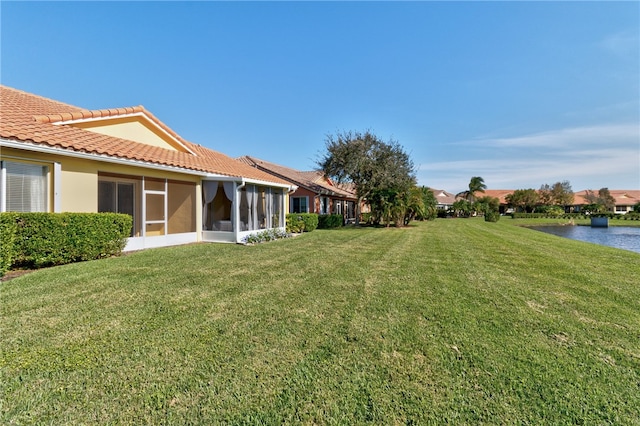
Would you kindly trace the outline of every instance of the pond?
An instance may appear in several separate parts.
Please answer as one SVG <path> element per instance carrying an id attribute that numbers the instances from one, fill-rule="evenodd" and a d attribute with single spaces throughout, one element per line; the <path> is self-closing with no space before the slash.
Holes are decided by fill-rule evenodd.
<path id="1" fill-rule="evenodd" d="M 531 228 L 533 229 L 571 239 L 594 243 L 632 251 L 640 253 L 640 227 L 625 227 L 619 226 L 604 228 L 599 228 L 587 226 L 536 226 Z"/>

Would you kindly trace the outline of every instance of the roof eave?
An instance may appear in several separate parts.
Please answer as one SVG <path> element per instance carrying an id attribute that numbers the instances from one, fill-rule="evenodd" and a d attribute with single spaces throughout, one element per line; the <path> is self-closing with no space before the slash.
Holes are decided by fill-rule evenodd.
<path id="1" fill-rule="evenodd" d="M 98 161 L 108 162 L 109 163 L 142 167 L 150 169 L 169 171 L 198 176 L 207 176 L 212 174 L 206 172 L 182 167 L 166 165 L 139 160 L 135 160 L 101 154 L 81 152 L 64 148 L 57 147 L 32 143 L 24 141 L 19 141 L 2 138 L 0 138 L 0 146 L 4 147 L 62 156 Z"/>

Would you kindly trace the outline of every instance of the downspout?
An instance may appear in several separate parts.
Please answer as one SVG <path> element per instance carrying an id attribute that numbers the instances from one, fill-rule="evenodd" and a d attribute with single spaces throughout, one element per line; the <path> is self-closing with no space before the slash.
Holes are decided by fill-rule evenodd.
<path id="1" fill-rule="evenodd" d="M 236 243 L 239 243 L 239 237 L 240 217 L 239 213 L 240 207 L 239 190 L 246 186 L 246 182 L 243 177 L 240 185 L 235 188 L 234 194 L 234 198 L 237 198 L 234 208 L 234 213 L 233 211 L 234 217 L 234 239 Z"/>
<path id="2" fill-rule="evenodd" d="M 288 214 L 290 209 L 291 200 L 290 199 L 290 195 L 294 193 L 298 188 L 298 186 L 294 185 L 290 185 L 286 195 L 287 195 L 286 206 L 287 207 L 285 213 L 285 228 L 286 226 L 286 214 Z"/>

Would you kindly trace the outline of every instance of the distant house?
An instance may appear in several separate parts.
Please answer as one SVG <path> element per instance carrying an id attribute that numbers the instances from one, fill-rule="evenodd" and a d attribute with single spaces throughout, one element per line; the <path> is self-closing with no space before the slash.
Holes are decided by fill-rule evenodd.
<path id="1" fill-rule="evenodd" d="M 633 210 L 633 206 L 638 203 L 640 203 L 640 190 L 609 190 L 610 194 L 615 200 L 615 205 L 613 212 L 617 214 L 624 214 Z M 585 198 L 588 190 L 585 190 L 574 193 L 574 211 L 580 211 L 582 207 L 590 203 Z M 596 195 L 599 190 L 593 190 Z"/>
<path id="2" fill-rule="evenodd" d="M 511 213 L 514 211 L 509 204 L 506 199 L 506 197 L 514 192 L 514 190 L 503 190 L 505 189 L 493 190 L 487 189 L 482 193 L 475 194 L 479 197 L 489 196 L 490 197 L 499 199 L 499 210 L 500 214 Z"/>
<path id="3" fill-rule="evenodd" d="M 620 214 L 624 214 L 633 210 L 633 206 L 640 201 L 640 190 L 609 190 L 610 194 L 615 198 L 615 208 L 611 211 Z M 510 213 L 511 209 L 506 199 L 508 195 L 512 194 L 516 190 L 491 190 L 487 189 L 481 196 L 489 196 L 500 199 L 500 213 Z M 584 190 L 574 193 L 574 200 L 572 206 L 566 206 L 571 212 L 580 212 L 585 205 L 590 204 L 585 198 L 588 190 Z M 598 189 L 592 192 L 598 193 Z"/>
<path id="4" fill-rule="evenodd" d="M 243 156 L 237 160 L 284 180 L 297 187 L 295 191 L 289 194 L 289 213 L 339 214 L 343 216 L 345 223 L 355 221 L 357 198 L 354 189 L 348 185 L 337 185 L 329 179 L 320 171 L 301 171 L 269 162 L 250 156 Z"/>
<path id="5" fill-rule="evenodd" d="M 133 216 L 133 228 L 125 250 L 130 250 L 202 241 L 241 242 L 244 237 L 260 230 L 285 227 L 285 213 L 288 209 L 287 196 L 295 187 L 286 181 L 217 152 L 185 140 L 141 106 L 99 110 L 88 110 L 0 85 L 0 212 L 118 212 Z"/>
<path id="6" fill-rule="evenodd" d="M 453 194 L 444 190 L 429 188 L 433 193 L 437 201 L 436 209 L 446 211 L 451 208 L 457 199 L 455 194 Z"/>

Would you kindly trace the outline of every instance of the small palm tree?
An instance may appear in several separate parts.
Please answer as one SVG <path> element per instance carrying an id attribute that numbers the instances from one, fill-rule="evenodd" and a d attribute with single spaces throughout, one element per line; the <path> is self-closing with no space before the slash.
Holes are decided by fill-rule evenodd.
<path id="1" fill-rule="evenodd" d="M 469 189 L 456 194 L 456 198 L 462 198 L 472 203 L 475 199 L 475 195 L 478 191 L 484 193 L 487 187 L 482 177 L 472 177 L 468 187 Z"/>
<path id="2" fill-rule="evenodd" d="M 475 195 L 478 191 L 484 193 L 487 187 L 482 177 L 472 177 L 469 184 L 468 197 L 468 201 L 475 201 Z"/>

